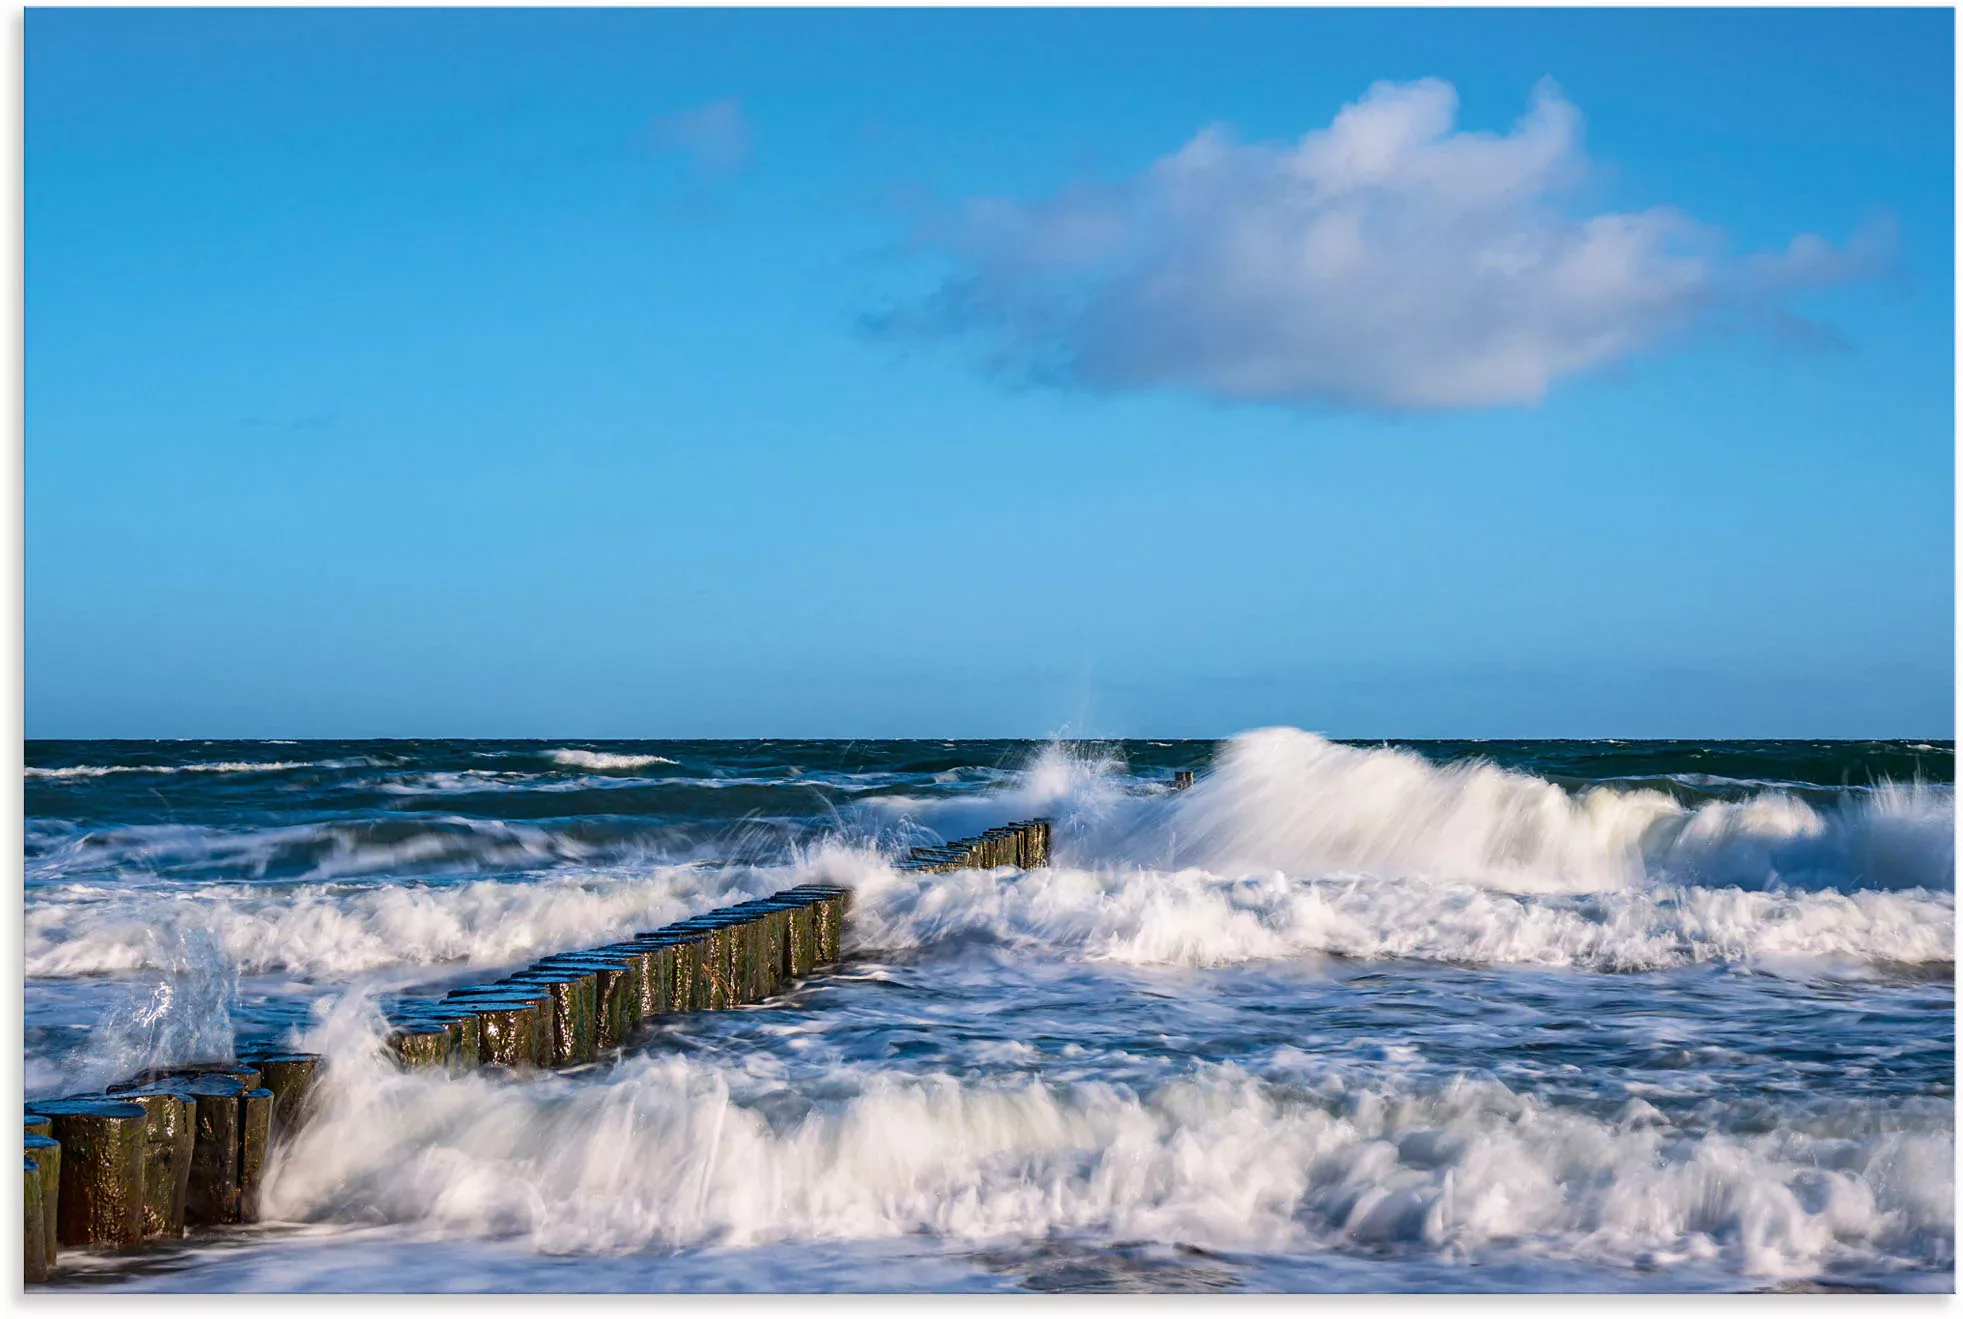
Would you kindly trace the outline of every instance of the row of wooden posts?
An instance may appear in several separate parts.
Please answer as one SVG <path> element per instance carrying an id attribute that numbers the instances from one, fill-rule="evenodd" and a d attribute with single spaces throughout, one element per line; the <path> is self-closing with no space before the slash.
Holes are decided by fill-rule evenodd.
<path id="1" fill-rule="evenodd" d="M 1033 870 L 1049 865 L 1052 822 L 1045 819 L 1034 819 L 990 829 L 978 836 L 940 845 L 912 849 L 898 865 L 898 869 L 939 873 L 965 868 L 992 869 L 1001 865 Z"/>
<path id="2" fill-rule="evenodd" d="M 315 1054 L 265 1051 L 236 1062 L 214 1062 L 151 1070 L 94 1094 L 27 1102 L 25 1121 L 23 1236 L 25 1282 L 46 1281 L 64 1247 L 133 1247 L 147 1240 L 182 1238 L 187 1228 L 257 1221 L 261 1180 L 270 1151 L 304 1123 L 321 1061 Z"/>
<path id="3" fill-rule="evenodd" d="M 389 1045 L 403 1066 L 463 1071 L 492 1067 L 520 1070 L 577 1066 L 622 1046 L 645 1020 L 668 1014 L 736 1006 L 766 1000 L 789 982 L 837 960 L 850 894 L 844 887 L 812 884 L 721 909 L 594 949 L 556 954 L 496 982 L 454 990 L 439 999 L 407 999 L 391 1006 Z"/>
<path id="4" fill-rule="evenodd" d="M 187 1228 L 257 1221 L 262 1175 L 271 1150 L 304 1123 L 322 1062 L 317 1055 L 266 1050 L 234 1061 L 151 1070 L 100 1093 L 27 1103 L 24 1178 L 24 1279 L 45 1282 L 62 1247 L 132 1247 L 147 1240 L 182 1238 Z M 405 999 L 390 1006 L 388 1048 L 403 1067 L 453 1070 L 562 1068 L 586 1063 L 625 1044 L 642 1022 L 666 1014 L 734 1007 L 767 999 L 790 982 L 838 960 L 851 891 L 834 885 L 808 884 L 697 916 L 599 948 L 556 954 L 496 982 L 454 990 L 437 999 Z M 1051 822 L 1031 819 L 940 846 L 912 849 L 899 868 L 931 872 L 1004 866 L 1034 869 L 1049 864 Z"/>

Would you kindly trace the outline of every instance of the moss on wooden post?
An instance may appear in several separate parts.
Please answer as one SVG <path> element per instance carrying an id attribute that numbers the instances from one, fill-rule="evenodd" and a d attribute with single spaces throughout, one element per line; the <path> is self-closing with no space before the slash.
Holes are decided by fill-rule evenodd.
<path id="1" fill-rule="evenodd" d="M 570 968 L 561 970 L 528 970 L 506 979 L 500 985 L 515 985 L 550 990 L 552 1002 L 551 1015 L 554 1038 L 551 1066 L 564 1067 L 592 1061 L 594 1052 L 597 977 L 593 971 Z"/>
<path id="2" fill-rule="evenodd" d="M 260 1070 L 262 1083 L 274 1096 L 273 1122 L 275 1142 L 283 1141 L 299 1129 L 311 1114 L 313 1090 L 321 1072 L 322 1061 L 319 1055 L 295 1052 L 262 1053 L 248 1060 Z"/>
<path id="3" fill-rule="evenodd" d="M 40 1217 L 23 1219 L 25 1229 L 40 1233 L 43 1239 L 42 1254 L 49 1270 L 56 1266 L 58 1255 L 57 1223 L 60 1182 L 60 1145 L 51 1135 L 30 1130 L 25 1133 L 25 1155 L 32 1158 L 36 1165 L 39 1182 L 38 1198 Z"/>
<path id="4" fill-rule="evenodd" d="M 24 1154 L 23 1209 L 23 1283 L 30 1284 L 48 1281 L 49 1269 L 42 1222 L 44 1213 L 41 1196 L 42 1178 L 38 1160 L 31 1154 Z"/>
<path id="5" fill-rule="evenodd" d="M 187 1222 L 193 1226 L 229 1224 L 240 1222 L 239 1161 L 241 1142 L 241 1096 L 246 1090 L 234 1077 L 212 1074 L 191 1078 L 184 1089 L 195 1104 L 194 1145 L 187 1197 Z"/>
<path id="6" fill-rule="evenodd" d="M 34 1111 L 52 1119 L 53 1138 L 62 1146 L 57 1232 L 60 1245 L 136 1245 L 143 1236 L 143 1170 L 147 1114 L 135 1104 L 106 1099 L 72 1099 L 34 1103 Z"/>
<path id="7" fill-rule="evenodd" d="M 185 1090 L 186 1081 L 178 1079 L 157 1082 L 116 1096 L 145 1109 L 146 1131 L 143 1212 L 143 1234 L 174 1239 L 182 1237 L 186 1221 L 189 1183 L 195 1143 L 195 1103 Z"/>
<path id="8" fill-rule="evenodd" d="M 533 971 L 570 972 L 593 976 L 593 1047 L 596 1052 L 619 1048 L 639 1019 L 639 992 L 634 964 L 625 958 L 597 952 L 560 954 L 534 964 Z"/>
<path id="9" fill-rule="evenodd" d="M 447 1024 L 418 1016 L 395 1022 L 387 1038 L 387 1045 L 399 1063 L 406 1069 L 415 1070 L 445 1066 L 449 1060 L 451 1047 L 451 1034 Z"/>
<path id="10" fill-rule="evenodd" d="M 270 1141 L 274 1096 L 272 1090 L 261 1087 L 243 1093 L 240 1097 L 240 1129 L 239 1178 L 240 1222 L 258 1222 L 264 1168 Z"/>
<path id="11" fill-rule="evenodd" d="M 469 1013 L 476 1023 L 479 1065 L 525 1070 L 550 1064 L 550 1024 L 541 1027 L 541 1001 L 549 1012 L 550 994 L 534 996 L 512 990 L 504 991 L 460 991 L 444 1000 L 450 1010 Z"/>

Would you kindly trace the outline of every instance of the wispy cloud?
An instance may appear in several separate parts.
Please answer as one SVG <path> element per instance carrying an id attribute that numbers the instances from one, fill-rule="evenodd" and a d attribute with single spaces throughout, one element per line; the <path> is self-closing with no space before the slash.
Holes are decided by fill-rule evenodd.
<path id="1" fill-rule="evenodd" d="M 698 107 L 658 117 L 651 128 L 656 149 L 682 154 L 698 167 L 715 173 L 730 174 L 741 172 L 749 164 L 752 146 L 751 128 L 738 98 L 730 97 L 712 101 Z"/>
<path id="2" fill-rule="evenodd" d="M 1785 300 L 1793 291 L 1873 270 L 1881 240 L 1863 237 L 1843 248 L 1804 233 L 1779 252 L 1729 255 L 1718 232 L 1671 208 L 1585 214 L 1564 205 L 1587 174 L 1580 112 L 1548 81 L 1535 88 L 1527 112 L 1505 135 L 1456 129 L 1457 93 L 1447 82 L 1378 83 L 1326 126 L 1285 145 L 1246 144 L 1212 126 L 1138 176 L 1113 185 L 1079 186 L 1036 201 L 976 199 L 918 232 L 919 243 L 953 258 L 956 270 L 925 302 L 873 319 L 881 333 L 975 341 L 992 369 L 1028 379 L 1107 390 L 1175 385 L 1220 398 L 1410 410 L 1534 403 L 1558 379 L 1612 362 L 1720 313 L 1741 313 L 1791 327 Z"/>

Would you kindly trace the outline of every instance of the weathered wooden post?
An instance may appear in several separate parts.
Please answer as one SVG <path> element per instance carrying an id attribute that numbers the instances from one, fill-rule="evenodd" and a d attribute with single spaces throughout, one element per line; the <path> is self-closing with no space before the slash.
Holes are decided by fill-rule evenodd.
<path id="1" fill-rule="evenodd" d="M 793 900 L 788 905 L 786 957 L 786 974 L 793 978 L 802 978 L 809 974 L 814 964 L 815 936 L 814 915 L 811 901 Z"/>
<path id="2" fill-rule="evenodd" d="M 594 985 L 593 1022 L 593 1046 L 596 1051 L 618 1049 L 639 1019 L 639 987 L 636 981 L 635 964 L 626 958 L 599 953 L 565 953 L 536 962 L 531 970 L 555 973 L 570 972 L 592 976 Z"/>
<path id="3" fill-rule="evenodd" d="M 143 1228 L 143 1186 L 146 1116 L 143 1107 L 113 1100 L 84 1098 L 34 1102 L 33 1111 L 52 1119 L 53 1138 L 62 1146 L 57 1235 L 60 1245 L 135 1245 L 141 1241 Z"/>
<path id="4" fill-rule="evenodd" d="M 50 1269 L 42 1224 L 44 1213 L 41 1196 L 42 1178 L 39 1164 L 33 1153 L 25 1153 L 24 1157 L 23 1208 L 23 1285 L 47 1281 Z"/>
<path id="5" fill-rule="evenodd" d="M 181 1079 L 167 1079 L 117 1094 L 116 1098 L 138 1105 L 146 1112 L 143 1224 L 144 1236 L 182 1237 L 186 1221 L 189 1183 L 195 1147 L 195 1105 Z"/>
<path id="6" fill-rule="evenodd" d="M 195 1105 L 194 1148 L 187 1194 L 187 1223 L 196 1226 L 238 1223 L 241 1217 L 239 1170 L 241 1150 L 241 1098 L 246 1088 L 232 1076 L 209 1074 L 189 1079 L 184 1089 Z"/>
<path id="7" fill-rule="evenodd" d="M 542 1012 L 550 1015 L 550 993 L 526 993 L 514 987 L 495 989 L 481 987 L 453 992 L 443 1000 L 447 1010 L 470 1014 L 477 1024 L 479 1064 L 521 1070 L 550 1065 L 552 1042 L 550 1022 L 542 1019 Z"/>
<path id="8" fill-rule="evenodd" d="M 240 1222 L 258 1222 L 264 1166 L 270 1141 L 274 1096 L 271 1090 L 261 1087 L 243 1093 L 240 1097 L 240 1129 L 239 1180 Z"/>
<path id="9" fill-rule="evenodd" d="M 496 983 L 549 990 L 552 998 L 552 1017 L 554 1034 L 553 1067 L 564 1067 L 589 1062 L 594 1058 L 594 1023 L 597 993 L 597 976 L 591 971 L 569 968 L 562 970 L 529 969 Z"/>
<path id="10" fill-rule="evenodd" d="M 446 1066 L 451 1056 L 452 1036 L 448 1025 L 421 1015 L 407 1015 L 393 1023 L 386 1042 L 397 1060 L 405 1069 L 412 1070 Z"/>
<path id="11" fill-rule="evenodd" d="M 632 999 L 626 1013 L 632 1030 L 647 1019 L 667 1011 L 663 962 L 671 960 L 661 947 L 633 941 L 605 945 L 595 951 L 600 956 L 622 960 L 631 967 L 631 978 L 625 989 Z"/>
<path id="12" fill-rule="evenodd" d="M 310 1115 L 313 1088 L 320 1074 L 322 1061 L 319 1055 L 293 1052 L 274 1052 L 257 1055 L 247 1060 L 260 1071 L 262 1083 L 274 1096 L 273 1124 L 275 1141 L 282 1141 L 301 1126 Z"/>
<path id="13" fill-rule="evenodd" d="M 650 999 L 651 1008 L 643 1015 L 662 1015 L 689 1011 L 692 1003 L 701 941 L 698 937 L 678 932 L 638 932 L 629 946 L 648 949 L 653 956 L 654 986 Z"/>
<path id="14" fill-rule="evenodd" d="M 687 1012 L 706 1005 L 707 998 L 709 943 L 707 935 L 700 931 L 685 931 L 670 927 L 666 930 L 635 934 L 635 942 L 672 949 L 667 1012 L 675 1013 Z"/>
<path id="15" fill-rule="evenodd" d="M 730 951 L 733 946 L 733 938 L 727 927 L 705 915 L 676 923 L 654 933 L 685 936 L 696 943 L 688 1002 L 684 1010 L 706 1010 L 730 1007 Z"/>
<path id="16" fill-rule="evenodd" d="M 36 1163 L 39 1186 L 37 1197 L 41 1212 L 38 1218 L 23 1219 L 23 1232 L 38 1233 L 43 1237 L 42 1254 L 48 1269 L 55 1267 L 58 1257 L 57 1223 L 60 1181 L 60 1146 L 53 1136 L 30 1130 L 25 1133 L 24 1154 Z M 38 1119 L 30 1118 L 30 1124 Z"/>
<path id="17" fill-rule="evenodd" d="M 257 1068 L 247 1063 L 235 1061 L 215 1061 L 177 1065 L 168 1068 L 152 1069 L 140 1074 L 135 1080 L 112 1085 L 109 1090 L 129 1089 L 153 1081 L 171 1079 L 193 1079 L 203 1076 L 227 1076 L 239 1081 L 243 1089 L 255 1089 L 261 1085 L 261 1077 Z"/>

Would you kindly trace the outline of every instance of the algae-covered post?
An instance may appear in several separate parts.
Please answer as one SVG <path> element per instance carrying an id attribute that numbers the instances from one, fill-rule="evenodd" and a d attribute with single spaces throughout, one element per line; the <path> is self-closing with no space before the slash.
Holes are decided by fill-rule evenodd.
<path id="1" fill-rule="evenodd" d="M 144 1159 L 147 1116 L 144 1109 L 134 1104 L 105 1099 L 70 1099 L 34 1103 L 33 1111 L 52 1119 L 52 1136 L 61 1146 L 57 1239 L 61 1245 L 136 1245 L 142 1240 Z"/>
<path id="2" fill-rule="evenodd" d="M 241 1098 L 246 1088 L 234 1077 L 213 1074 L 193 1078 L 185 1088 L 195 1105 L 194 1148 L 187 1200 L 187 1221 L 194 1226 L 237 1223 L 240 1219 L 239 1162 L 241 1147 Z"/>
<path id="3" fill-rule="evenodd" d="M 187 1082 L 168 1079 L 116 1094 L 116 1098 L 138 1105 L 146 1114 L 143 1209 L 143 1227 L 145 1236 L 182 1237 L 186 1221 L 189 1181 L 195 1146 L 195 1103 L 185 1089 Z"/>
<path id="4" fill-rule="evenodd" d="M 1051 825 L 1047 819 L 1035 819 L 992 829 L 979 836 L 934 846 L 913 848 L 898 865 L 898 869 L 936 873 L 967 868 L 993 869 L 999 866 L 1012 866 L 1022 869 L 1042 868 L 1049 864 Z"/>
<path id="5" fill-rule="evenodd" d="M 274 1095 L 273 1121 L 275 1142 L 282 1141 L 297 1131 L 309 1115 L 313 1087 L 320 1070 L 321 1058 L 316 1054 L 283 1051 L 258 1054 L 244 1060 L 259 1069 L 262 1084 Z"/>
<path id="6" fill-rule="evenodd" d="M 259 1200 L 265 1162 L 270 1139 L 274 1097 L 271 1090 L 261 1087 L 240 1095 L 240 1137 L 239 1172 L 240 1215 L 242 1222 L 256 1222 L 259 1216 Z"/>
<path id="7" fill-rule="evenodd" d="M 23 1283 L 45 1282 L 48 1278 L 49 1267 L 41 1223 L 43 1212 L 41 1197 L 42 1182 L 40 1168 L 32 1153 L 24 1155 L 23 1212 Z"/>
<path id="8" fill-rule="evenodd" d="M 33 1160 L 37 1168 L 39 1217 L 23 1219 L 23 1232 L 40 1234 L 43 1239 L 41 1250 L 46 1267 L 51 1269 L 57 1264 L 58 1252 L 57 1224 L 60 1174 L 60 1145 L 52 1136 L 32 1129 L 37 1120 L 51 1129 L 49 1120 L 29 1117 L 30 1128 L 25 1134 L 25 1155 Z"/>

